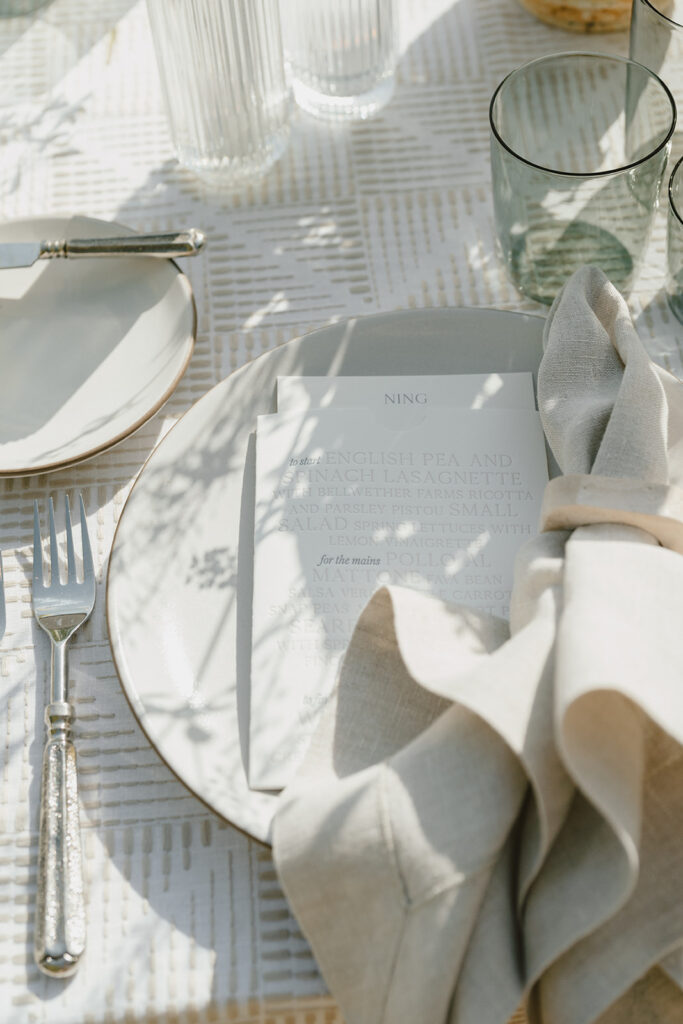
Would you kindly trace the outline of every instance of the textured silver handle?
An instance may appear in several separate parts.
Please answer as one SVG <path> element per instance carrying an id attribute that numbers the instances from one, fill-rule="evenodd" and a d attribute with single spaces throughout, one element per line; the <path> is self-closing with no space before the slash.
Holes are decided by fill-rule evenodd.
<path id="1" fill-rule="evenodd" d="M 85 909 L 75 747 L 69 737 L 73 709 L 66 701 L 47 705 L 46 717 L 49 733 L 43 756 L 40 820 L 38 880 L 34 949 L 35 960 L 39 968 L 48 975 L 66 977 L 74 973 L 85 947 Z"/>
<path id="2" fill-rule="evenodd" d="M 185 231 L 165 234 L 133 235 L 121 237 L 42 241 L 39 259 L 127 256 L 144 256 L 165 258 L 197 255 L 203 248 L 205 241 L 205 234 L 195 229 Z"/>

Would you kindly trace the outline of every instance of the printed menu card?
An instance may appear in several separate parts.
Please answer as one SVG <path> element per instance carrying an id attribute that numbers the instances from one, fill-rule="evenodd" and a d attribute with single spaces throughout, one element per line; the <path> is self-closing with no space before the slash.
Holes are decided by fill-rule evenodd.
<path id="1" fill-rule="evenodd" d="M 249 767 L 250 786 L 259 789 L 282 789 L 300 763 L 333 683 L 358 615 L 374 590 L 385 584 L 399 584 L 425 590 L 452 601 L 507 617 L 515 555 L 521 543 L 536 532 L 547 467 L 543 434 L 531 392 L 523 385 L 516 399 L 518 408 L 450 408 L 444 405 L 380 402 L 381 395 L 394 393 L 383 388 L 362 407 L 303 408 L 259 417 L 257 431 Z M 416 392 L 404 379 L 399 394 Z"/>
<path id="2" fill-rule="evenodd" d="M 403 376 L 345 377 L 295 376 L 279 377 L 277 381 L 277 410 L 281 412 L 311 408 L 374 406 L 380 407 L 441 405 L 463 408 L 535 408 L 532 374 L 520 372 L 421 376 L 407 378 Z"/>

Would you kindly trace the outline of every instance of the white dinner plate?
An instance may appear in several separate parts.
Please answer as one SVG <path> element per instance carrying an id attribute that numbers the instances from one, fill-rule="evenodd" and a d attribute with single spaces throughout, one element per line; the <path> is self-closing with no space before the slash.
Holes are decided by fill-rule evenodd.
<path id="1" fill-rule="evenodd" d="M 119 257 L 40 261 L 29 268 L 0 270 L 0 476 L 19 476 L 50 471 L 91 457 L 125 438 L 150 418 L 173 392 L 191 357 L 197 321 L 190 283 L 172 260 Z M 0 242 L 127 235 L 136 233 L 120 224 L 80 216 L 29 219 L 0 224 Z"/>
<path id="2" fill-rule="evenodd" d="M 248 734 L 254 483 L 254 432 L 257 415 L 274 411 L 277 375 L 361 375 L 536 371 L 540 360 L 543 318 L 489 309 L 438 309 L 382 314 L 326 327 L 265 354 L 222 381 L 198 401 L 165 437 L 143 468 L 123 511 L 114 541 L 107 585 L 107 618 L 114 659 L 126 695 L 145 733 L 167 764 L 195 795 L 221 816 L 259 840 L 268 842 L 278 794 L 249 790 L 245 772 Z"/>

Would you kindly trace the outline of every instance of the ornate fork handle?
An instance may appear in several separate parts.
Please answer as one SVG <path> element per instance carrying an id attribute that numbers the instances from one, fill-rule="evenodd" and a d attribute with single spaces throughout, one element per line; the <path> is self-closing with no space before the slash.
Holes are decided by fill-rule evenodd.
<path id="1" fill-rule="evenodd" d="M 147 256 L 165 258 L 197 255 L 203 247 L 205 240 L 203 233 L 195 229 L 181 232 L 165 234 L 135 235 L 106 238 L 45 240 L 40 243 L 41 247 L 39 259 L 127 256 Z"/>
<path id="2" fill-rule="evenodd" d="M 83 562 L 82 581 L 77 577 L 69 499 L 65 495 L 65 512 L 67 563 L 66 580 L 61 580 L 53 503 L 49 500 L 50 582 L 45 583 L 38 505 L 34 504 L 33 609 L 37 622 L 49 637 L 51 646 L 50 696 L 46 711 L 47 738 L 43 756 L 40 811 L 38 884 L 34 938 L 34 957 L 39 968 L 46 974 L 63 977 L 74 973 L 85 948 L 86 934 L 85 905 L 78 797 L 76 755 L 70 732 L 74 712 L 68 696 L 67 643 L 92 613 L 96 594 L 96 584 L 83 501 L 79 495 Z"/>
<path id="3" fill-rule="evenodd" d="M 76 752 L 69 735 L 74 710 L 66 700 L 48 703 L 45 714 L 48 736 L 44 750 L 42 769 L 38 881 L 34 951 L 36 962 L 43 972 L 64 977 L 74 973 L 85 948 L 86 930 L 83 873 L 78 798 Z M 53 657 L 65 653 L 63 643 L 53 645 Z"/>

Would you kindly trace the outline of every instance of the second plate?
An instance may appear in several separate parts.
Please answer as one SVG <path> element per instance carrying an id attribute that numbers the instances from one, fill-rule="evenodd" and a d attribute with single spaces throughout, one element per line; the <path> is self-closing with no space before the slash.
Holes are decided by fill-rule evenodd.
<path id="1" fill-rule="evenodd" d="M 159 409 L 176 387 L 190 359 L 194 345 L 196 318 L 190 283 L 173 262 L 166 259 L 120 257 L 40 261 L 29 268 L 0 270 L 0 476 L 20 476 L 53 470 L 92 457 L 132 433 Z M 0 225 L 0 242 L 112 236 L 135 233 L 121 224 L 83 217 L 29 219 Z"/>

